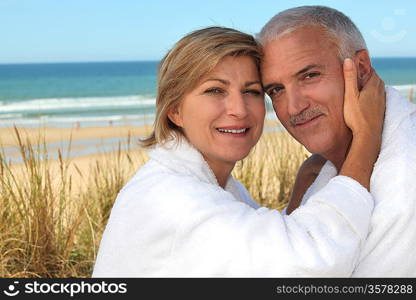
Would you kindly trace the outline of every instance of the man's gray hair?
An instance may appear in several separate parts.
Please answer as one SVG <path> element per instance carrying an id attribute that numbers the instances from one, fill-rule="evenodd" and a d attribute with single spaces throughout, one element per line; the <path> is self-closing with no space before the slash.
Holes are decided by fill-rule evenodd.
<path id="1" fill-rule="evenodd" d="M 276 15 L 265 25 L 257 36 L 258 41 L 263 45 L 284 35 L 292 32 L 300 28 L 305 27 L 316 26 L 321 27 L 328 36 L 328 38 L 334 41 L 338 49 L 338 55 L 342 62 L 346 58 L 353 58 L 356 52 L 360 50 L 367 50 L 367 46 L 361 33 L 349 17 L 334 9 L 323 6 L 302 6 L 284 10 Z"/>

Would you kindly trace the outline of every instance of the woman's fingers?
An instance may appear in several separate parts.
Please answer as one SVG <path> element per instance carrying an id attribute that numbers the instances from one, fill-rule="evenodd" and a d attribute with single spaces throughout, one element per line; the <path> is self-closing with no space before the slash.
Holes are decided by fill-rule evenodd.
<path id="1" fill-rule="evenodd" d="M 384 83 L 372 67 L 371 71 L 371 75 L 368 81 L 363 88 L 362 91 L 363 92 L 374 87 L 375 87 L 379 90 L 383 90 L 384 92 Z"/>
<path id="2" fill-rule="evenodd" d="M 346 59 L 343 66 L 345 86 L 344 97 L 344 119 L 346 124 L 352 131 L 354 136 L 363 133 L 364 135 L 373 134 L 381 134 L 381 130 L 383 122 L 385 106 L 384 84 L 373 69 L 371 71 L 369 80 L 365 83 L 364 87 L 359 91 L 358 75 L 357 67 L 351 59 Z"/>
<path id="3" fill-rule="evenodd" d="M 384 118 L 385 104 L 385 87 L 384 83 L 375 71 L 372 68 L 372 73 L 370 78 L 366 84 L 361 91 L 359 98 L 362 99 L 366 99 L 366 101 L 370 101 L 375 102 L 373 109 L 375 114 L 377 113 Z"/>
<path id="4" fill-rule="evenodd" d="M 357 77 L 357 71 L 355 65 L 351 59 L 348 58 L 344 60 L 343 68 L 344 76 L 344 86 L 345 84 L 344 93 L 344 102 L 343 106 L 344 112 L 344 120 L 347 126 L 354 132 L 356 128 L 360 126 L 359 124 L 360 119 L 357 119 L 357 114 L 359 95 Z"/>
<path id="5" fill-rule="evenodd" d="M 345 85 L 344 100 L 345 101 L 354 101 L 354 99 L 358 99 L 359 95 L 357 77 L 357 70 L 353 61 L 349 58 L 348 58 L 344 60 L 343 68 Z"/>

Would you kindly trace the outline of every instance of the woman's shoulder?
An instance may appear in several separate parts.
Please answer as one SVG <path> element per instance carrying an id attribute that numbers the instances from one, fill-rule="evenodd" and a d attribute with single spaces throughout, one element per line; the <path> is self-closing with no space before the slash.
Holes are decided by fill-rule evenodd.
<path id="1" fill-rule="evenodd" d="M 259 208 L 260 207 L 258 203 L 253 200 L 247 189 L 242 183 L 235 179 L 233 179 L 235 185 L 240 198 L 243 202 L 247 204 L 251 207 L 255 209 Z"/>
<path id="2" fill-rule="evenodd" d="M 165 208 L 190 207 L 195 200 L 199 202 L 209 201 L 214 202 L 232 196 L 218 186 L 201 180 L 196 177 L 185 174 L 177 173 L 153 160 L 149 160 L 146 164 L 142 166 L 128 183 L 121 190 L 117 198 L 115 206 L 123 206 L 126 208 L 131 209 L 139 207 L 143 207 L 163 205 Z"/>

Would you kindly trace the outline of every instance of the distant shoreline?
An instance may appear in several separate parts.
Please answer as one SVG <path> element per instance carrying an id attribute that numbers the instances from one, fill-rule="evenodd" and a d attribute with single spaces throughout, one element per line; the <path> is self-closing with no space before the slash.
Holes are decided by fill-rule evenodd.
<path id="1" fill-rule="evenodd" d="M 160 59 L 152 59 L 148 60 L 147 59 L 143 60 L 117 60 L 95 61 L 59 61 L 43 62 L 39 61 L 31 62 L 0 62 L 0 66 L 7 65 L 27 65 L 34 64 L 32 65 L 53 64 L 95 64 L 118 63 L 158 63 L 162 60 Z M 371 59 L 416 59 L 416 56 L 372 56 Z"/>
<path id="2" fill-rule="evenodd" d="M 122 150 L 129 148 L 139 148 L 139 139 L 150 135 L 153 126 L 133 126 L 111 126 L 70 128 L 46 127 L 16 127 L 19 133 L 21 140 L 24 145 L 30 144 L 34 148 L 46 146 L 48 150 L 50 160 L 56 160 L 58 157 L 58 148 L 64 157 L 68 158 L 81 157 L 118 151 L 118 146 Z M 6 128 L 0 128 L 0 150 L 7 159 L 12 163 L 21 163 L 21 157 L 19 144 L 14 127 L 8 127 Z M 277 121 L 270 120 L 266 120 L 264 130 L 264 132 L 276 131 L 282 129 Z"/>

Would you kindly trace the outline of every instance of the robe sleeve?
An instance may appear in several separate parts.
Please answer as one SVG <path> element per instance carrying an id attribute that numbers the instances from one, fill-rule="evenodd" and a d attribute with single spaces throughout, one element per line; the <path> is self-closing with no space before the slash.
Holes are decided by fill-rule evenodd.
<path id="1" fill-rule="evenodd" d="M 370 217 L 374 205 L 372 197 L 365 188 L 351 178 L 337 175 L 326 186 L 310 198 L 308 202 L 290 215 L 283 215 L 278 211 L 265 208 L 254 209 L 240 202 L 217 199 L 214 205 L 201 194 L 196 193 L 192 202 L 197 204 L 182 211 L 182 221 L 175 235 L 165 271 L 173 276 L 250 276 L 297 277 L 303 276 L 312 277 L 343 277 L 350 276 L 358 259 L 362 244 L 368 234 Z M 188 197 L 183 194 L 173 196 L 178 203 Z"/>

